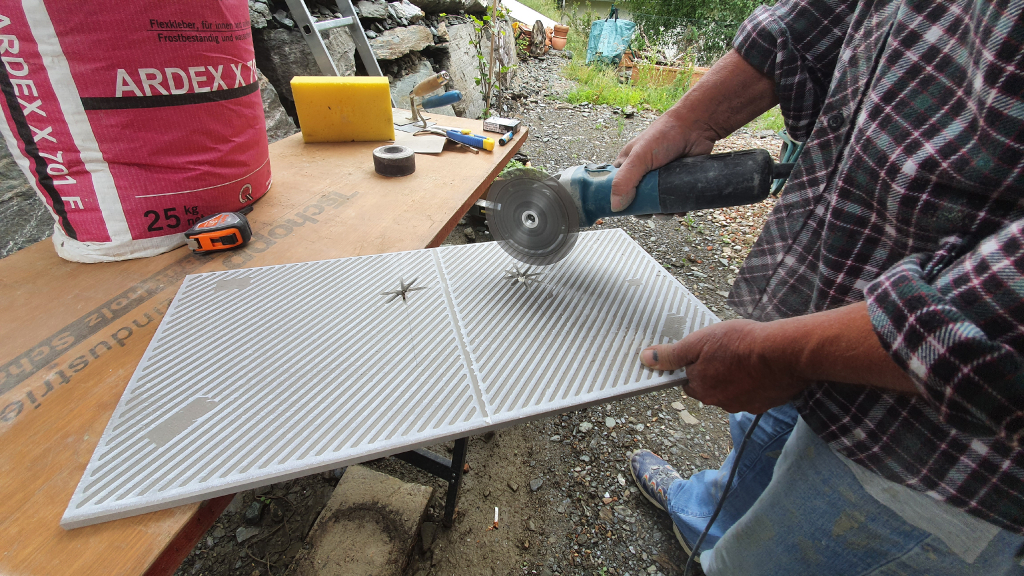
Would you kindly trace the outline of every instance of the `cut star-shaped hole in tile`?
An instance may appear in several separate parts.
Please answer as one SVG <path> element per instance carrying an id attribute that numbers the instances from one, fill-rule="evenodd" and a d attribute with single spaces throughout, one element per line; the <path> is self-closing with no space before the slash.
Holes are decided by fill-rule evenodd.
<path id="1" fill-rule="evenodd" d="M 521 271 L 514 265 L 512 269 L 506 270 L 506 274 L 503 279 L 511 280 L 513 284 L 523 284 L 529 287 L 530 282 L 540 282 L 534 278 L 541 275 L 543 273 L 531 273 L 529 267 Z"/>
<path id="2" fill-rule="evenodd" d="M 390 296 L 386 302 L 389 303 L 399 298 L 407 302 L 408 293 L 419 290 L 427 289 L 424 287 L 413 287 L 417 280 L 418 279 L 413 279 L 410 283 L 406 284 L 403 279 L 399 278 L 399 289 L 391 291 L 382 292 L 380 295 L 385 296 Z"/>

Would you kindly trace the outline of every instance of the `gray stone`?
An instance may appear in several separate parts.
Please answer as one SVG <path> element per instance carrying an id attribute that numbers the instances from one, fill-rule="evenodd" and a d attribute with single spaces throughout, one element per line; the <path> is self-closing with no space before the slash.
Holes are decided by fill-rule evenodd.
<path id="1" fill-rule="evenodd" d="M 688 425 L 692 425 L 699 424 L 699 420 L 697 419 L 688 412 L 688 410 L 682 410 L 680 413 L 680 417 L 683 422 Z"/>
<path id="2" fill-rule="evenodd" d="M 307 536 L 308 549 L 300 550 L 288 570 L 288 574 L 309 575 L 373 574 L 377 576 L 400 576 L 407 573 L 406 566 L 433 491 L 430 487 L 406 483 L 392 477 L 358 466 L 350 466 Z"/>
<path id="3" fill-rule="evenodd" d="M 265 124 L 269 143 L 271 143 L 296 133 L 298 129 L 283 107 L 276 91 L 262 72 L 258 70 L 258 77 L 265 116 Z"/>
<path id="4" fill-rule="evenodd" d="M 257 525 L 261 519 L 264 505 L 261 500 L 255 500 L 246 508 L 244 515 L 244 522 L 249 525 Z"/>
<path id="5" fill-rule="evenodd" d="M 585 433 L 593 429 L 593 424 L 589 422 L 581 422 L 579 425 L 579 431 Z"/>
<path id="6" fill-rule="evenodd" d="M 510 481 L 506 482 L 509 488 L 512 492 L 517 492 L 519 488 L 518 484 L 510 480 Z"/>
<path id="7" fill-rule="evenodd" d="M 241 543 L 255 536 L 260 533 L 261 529 L 260 527 L 248 526 L 242 526 L 237 529 L 235 535 L 237 542 Z"/>
<path id="8" fill-rule="evenodd" d="M 441 21 L 438 25 L 436 31 L 436 36 L 441 40 L 445 42 L 449 41 L 450 39 L 447 28 L 446 22 Z"/>
<path id="9" fill-rule="evenodd" d="M 487 8 L 487 2 L 483 0 L 410 0 L 413 4 L 430 13 L 440 13 L 455 14 L 461 11 L 471 14 L 482 14 L 486 12 Z"/>
<path id="10" fill-rule="evenodd" d="M 372 19 L 385 19 L 388 14 L 388 6 L 386 0 L 360 0 L 356 6 L 361 18 Z"/>
<path id="11" fill-rule="evenodd" d="M 293 20 L 288 17 L 287 13 L 283 10 L 276 10 L 273 15 L 273 20 L 278 23 L 278 24 L 287 28 L 294 28 L 295 24 Z"/>
<path id="12" fill-rule="evenodd" d="M 615 419 L 609 416 L 610 417 L 606 417 L 605 422 L 606 426 L 610 429 L 615 427 L 616 423 Z"/>
<path id="13" fill-rule="evenodd" d="M 377 60 L 394 60 L 411 52 L 418 51 L 433 44 L 433 36 L 426 26 L 412 26 L 395 28 L 385 31 L 379 37 L 369 41 Z"/>
<path id="14" fill-rule="evenodd" d="M 285 110 L 294 119 L 294 102 L 290 85 L 291 79 L 295 76 L 318 76 L 322 74 L 300 31 L 296 30 L 266 28 L 253 31 L 253 40 L 258 68 L 264 73 L 276 91 Z M 355 74 L 355 45 L 346 27 L 329 30 L 325 38 L 325 43 L 341 76 L 351 76 Z"/>
<path id="15" fill-rule="evenodd" d="M 0 258 L 5 257 L 19 250 L 44 239 L 52 235 L 54 228 L 54 217 L 31 185 L 5 144 L 0 144 L 0 220 L 3 224 L 0 228 Z"/>
<path id="16" fill-rule="evenodd" d="M 225 530 L 220 526 L 216 526 L 212 534 L 215 539 L 219 539 L 225 536 Z"/>
<path id="17" fill-rule="evenodd" d="M 536 478 L 531 480 L 529 484 L 530 488 L 532 492 L 537 492 L 543 484 L 543 478 Z"/>
<path id="18" fill-rule="evenodd" d="M 474 28 L 471 23 L 448 26 L 447 31 L 450 39 L 447 58 L 442 58 L 442 68 L 448 71 L 452 79 L 450 84 L 451 88 L 461 91 L 463 96 L 461 101 L 452 105 L 455 111 L 460 117 L 478 118 L 486 108 L 481 93 L 480 88 L 474 79 L 480 76 L 476 48 L 473 44 L 474 34 Z"/>
<path id="19" fill-rule="evenodd" d="M 388 11 L 398 20 L 405 20 L 411 23 L 417 23 L 425 17 L 424 11 L 412 4 L 407 0 L 403 0 L 400 2 L 392 2 L 388 3 Z"/>
<path id="20" fill-rule="evenodd" d="M 364 32 L 367 39 L 373 39 L 378 37 L 377 33 L 371 29 L 372 30 L 365 30 Z"/>
<path id="21" fill-rule="evenodd" d="M 681 411 L 685 409 L 684 405 L 680 402 L 676 401 L 671 403 L 671 407 L 676 410 Z"/>
<path id="22" fill-rule="evenodd" d="M 244 508 L 244 498 L 245 492 L 238 492 L 234 497 L 225 510 L 224 514 L 232 515 L 241 512 Z"/>
<path id="23" fill-rule="evenodd" d="M 391 82 L 391 94 L 396 108 L 409 110 L 409 94 L 420 82 L 434 75 L 435 73 L 429 61 L 424 60 L 419 63 L 415 71 L 403 77 L 396 79 Z M 443 107 L 430 109 L 429 112 L 451 116 L 456 116 L 455 112 L 452 106 L 448 105 Z M 446 90 L 446 87 L 442 87 L 437 93 L 442 90 Z M 465 230 L 472 232 L 470 228 Z"/>
<path id="24" fill-rule="evenodd" d="M 423 551 L 426 552 L 432 545 L 435 539 L 437 531 L 437 525 L 432 522 L 425 522 L 420 526 L 420 531 Z"/>
<path id="25" fill-rule="evenodd" d="M 266 27 L 268 22 L 272 17 L 268 6 L 262 2 L 254 0 L 249 0 L 248 4 L 252 28 L 261 29 Z"/>

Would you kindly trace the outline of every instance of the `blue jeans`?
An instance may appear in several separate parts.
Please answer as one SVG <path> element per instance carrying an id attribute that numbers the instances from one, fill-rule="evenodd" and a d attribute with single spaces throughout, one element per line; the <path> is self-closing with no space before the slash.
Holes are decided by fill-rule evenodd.
<path id="1" fill-rule="evenodd" d="M 730 575 L 765 575 L 894 576 L 898 574 L 959 575 L 1024 575 L 1021 559 L 1014 557 L 1024 544 L 1024 538 L 981 521 L 947 505 L 877 477 L 835 454 L 802 420 L 798 421 L 775 467 L 772 480 L 747 513 L 720 538 L 714 548 L 700 555 L 707 576 Z M 865 473 L 874 483 L 872 488 L 884 490 L 905 511 L 902 516 L 867 492 L 862 483 Z M 915 526 L 921 523 L 931 524 L 930 532 Z M 915 525 L 908 520 L 906 510 L 912 509 Z"/>
<path id="2" fill-rule="evenodd" d="M 701 547 L 704 551 L 712 548 L 725 532 L 749 510 L 771 481 L 776 463 L 799 416 L 791 403 L 770 410 L 765 413 L 747 444 L 735 477 L 733 487 L 720 514 Z M 720 470 L 706 470 L 695 474 L 688 480 L 672 482 L 667 493 L 668 510 L 678 530 L 692 546 L 704 529 L 720 498 L 730 471 L 735 464 L 736 449 L 739 445 L 755 416 L 743 412 L 730 415 L 730 430 L 734 447 Z"/>

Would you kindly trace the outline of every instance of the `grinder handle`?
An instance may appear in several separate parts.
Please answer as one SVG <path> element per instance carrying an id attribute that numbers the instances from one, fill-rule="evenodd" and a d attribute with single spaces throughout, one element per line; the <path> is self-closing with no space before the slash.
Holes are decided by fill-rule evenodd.
<path id="1" fill-rule="evenodd" d="M 752 204 L 764 200 L 769 194 L 774 177 L 774 162 L 768 151 L 760 149 L 682 158 L 674 161 L 659 169 L 657 190 L 660 213 L 678 213 L 705 209 Z M 650 187 L 640 187 L 637 192 L 652 192 Z"/>

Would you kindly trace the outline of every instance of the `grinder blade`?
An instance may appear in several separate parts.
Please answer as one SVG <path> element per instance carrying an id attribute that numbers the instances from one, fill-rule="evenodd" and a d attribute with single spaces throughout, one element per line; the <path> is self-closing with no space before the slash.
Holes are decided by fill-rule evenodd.
<path id="1" fill-rule="evenodd" d="M 578 225 L 579 219 L 578 210 L 569 193 L 559 181 L 541 171 L 529 168 L 522 168 L 508 171 L 490 187 L 487 198 L 487 223 L 490 233 L 507 253 L 519 261 L 533 265 L 548 265 L 557 262 L 569 253 L 575 244 L 579 229 Z"/>

